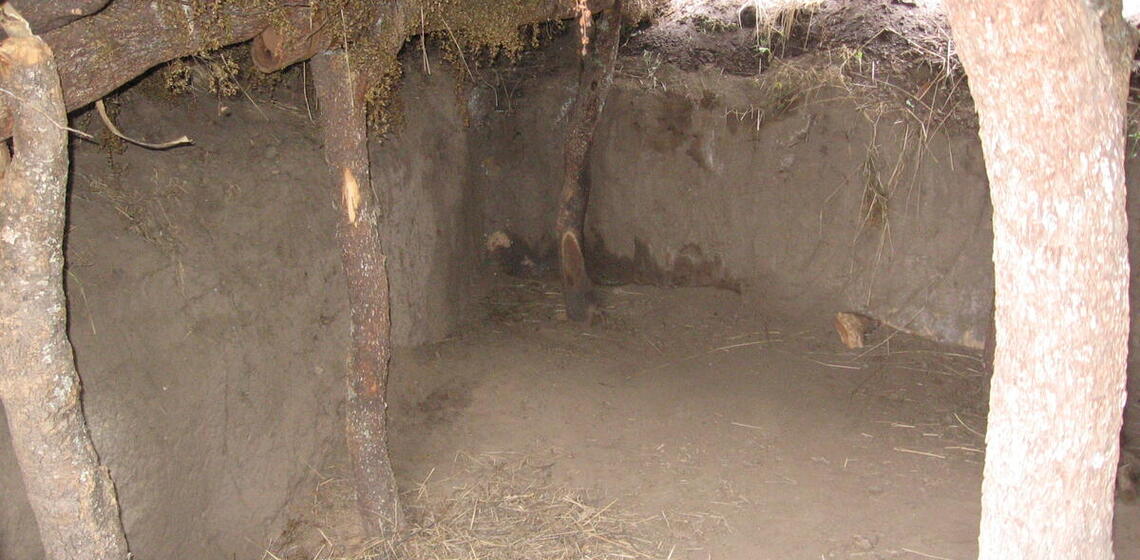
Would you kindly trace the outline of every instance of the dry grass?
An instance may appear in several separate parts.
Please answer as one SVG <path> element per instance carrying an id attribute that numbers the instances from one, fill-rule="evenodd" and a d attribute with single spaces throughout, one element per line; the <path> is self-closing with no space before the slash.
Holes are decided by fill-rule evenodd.
<path id="1" fill-rule="evenodd" d="M 500 323 L 536 323 L 555 319 L 565 315 L 564 302 L 561 291 L 552 289 L 549 285 L 537 280 L 513 281 L 497 285 L 486 300 L 489 316 L 494 321 Z"/>
<path id="2" fill-rule="evenodd" d="M 898 85 L 907 81 L 885 71 L 862 52 L 845 46 L 791 58 L 773 58 L 769 65 L 755 80 L 759 90 L 758 101 L 750 106 L 728 108 L 725 113 L 744 121 L 754 121 L 758 130 L 766 122 L 799 107 L 816 104 L 849 103 L 870 122 L 877 123 L 885 117 L 916 129 L 914 146 L 924 148 L 928 141 L 939 132 L 971 125 L 975 118 L 966 90 L 961 85 L 963 76 L 957 73 L 941 74 L 932 81 L 911 88 Z M 637 78 L 653 77 L 653 86 L 669 92 L 670 87 L 654 66 L 651 72 L 625 74 Z"/>
<path id="3" fill-rule="evenodd" d="M 154 177 L 154 184 L 143 189 L 129 189 L 119 185 L 114 185 L 92 176 L 82 175 L 78 178 L 84 182 L 84 187 L 76 190 L 76 196 L 86 199 L 109 204 L 123 217 L 127 224 L 128 230 L 140 236 L 167 256 L 174 256 L 181 247 L 178 228 L 172 221 L 170 213 L 171 208 L 177 207 L 186 193 L 186 184 L 180 180 Z"/>
<path id="4" fill-rule="evenodd" d="M 929 145 L 935 135 L 964 127 L 972 127 L 975 117 L 963 83 L 964 75 L 957 59 L 948 55 L 939 59 L 935 50 L 916 46 L 910 56 L 922 56 L 932 71 L 929 81 L 916 82 L 857 48 L 841 46 L 813 54 L 784 59 L 774 58 L 768 69 L 757 77 L 762 102 L 742 111 L 730 110 L 725 114 L 753 122 L 757 135 L 765 122 L 801 107 L 839 102 L 851 104 L 871 124 L 872 134 L 867 143 L 862 173 L 859 227 L 852 245 L 864 236 L 874 239 L 875 253 L 867 295 L 868 303 L 875 285 L 874 275 L 884 257 L 892 248 L 891 218 L 902 213 L 920 213 L 922 193 L 916 186 L 927 156 L 933 157 Z M 894 138 L 884 143 L 879 136 L 880 123 L 889 123 Z M 950 151 L 950 163 L 953 167 L 953 155 Z"/>
<path id="5" fill-rule="evenodd" d="M 758 48 L 768 49 L 777 56 L 784 56 L 788 40 L 792 37 L 798 27 L 804 29 L 805 41 L 811 36 L 813 18 L 824 0 L 750 0 L 756 16 L 755 34 Z"/>
<path id="6" fill-rule="evenodd" d="M 724 528 L 723 518 L 708 514 L 672 514 L 638 515 L 624 508 L 619 501 L 589 490 L 552 483 L 552 464 L 512 453 L 457 457 L 461 472 L 453 481 L 431 481 L 431 477 L 403 498 L 408 519 L 399 537 L 380 541 L 353 542 L 353 538 L 333 537 L 319 526 L 321 517 L 341 524 L 354 508 L 347 482 L 341 480 L 339 498 L 319 500 L 311 533 L 321 535 L 305 547 L 298 535 L 286 536 L 287 543 L 266 552 L 265 558 L 327 560 L 551 560 L 677 559 L 689 556 L 687 551 L 702 541 L 706 533 Z"/>

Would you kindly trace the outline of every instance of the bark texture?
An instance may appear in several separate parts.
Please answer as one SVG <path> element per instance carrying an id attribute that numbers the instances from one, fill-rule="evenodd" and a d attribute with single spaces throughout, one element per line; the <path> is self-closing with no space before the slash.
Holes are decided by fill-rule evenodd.
<path id="1" fill-rule="evenodd" d="M 597 24 L 594 39 L 590 41 L 581 63 L 577 96 L 569 112 L 564 153 L 563 177 L 556 224 L 562 284 L 568 318 L 580 321 L 590 320 L 594 303 L 593 287 L 586 270 L 582 249 L 583 229 L 590 187 L 583 179 L 583 167 L 608 93 L 611 88 L 620 37 L 622 16 L 621 0 L 615 0 L 611 8 L 604 13 Z"/>
<path id="2" fill-rule="evenodd" d="M 309 58 L 335 43 L 335 27 L 326 24 L 328 17 L 320 11 L 297 8 L 287 14 L 289 26 L 268 28 L 251 43 L 251 54 L 256 67 L 263 72 L 272 72 Z M 448 29 L 434 19 L 425 24 L 420 18 L 425 11 L 430 12 L 439 7 L 427 0 L 405 0 L 394 2 L 385 2 L 376 7 L 378 26 L 373 30 L 382 48 L 398 51 L 409 35 Z M 539 2 L 528 2 L 515 25 L 521 25 L 569 18 L 575 16 L 576 0 L 544 0 Z M 593 0 L 587 3 L 594 13 L 614 5 L 614 0 Z"/>
<path id="3" fill-rule="evenodd" d="M 110 0 L 9 0 L 29 23 L 36 34 L 42 34 L 97 12 L 108 4 Z"/>
<path id="4" fill-rule="evenodd" d="M 66 303 L 63 287 L 63 242 L 68 165 L 66 119 L 59 84 L 50 49 L 37 37 L 11 37 L 0 44 L 0 78 L 7 93 L 4 100 L 14 118 L 14 157 L 4 171 L 0 186 L 0 346 L 0 398 L 3 402 L 15 452 L 48 559 L 57 559 L 123 560 L 129 556 L 121 524 L 115 491 L 107 469 L 101 466 L 90 437 L 80 402 L 81 389 L 66 328 Z M 8 158 L 7 146 L 0 146 L 4 163 Z"/>
<path id="5" fill-rule="evenodd" d="M 248 40 L 270 25 L 268 12 L 230 8 L 215 12 L 193 13 L 193 3 L 176 0 L 117 0 L 101 11 L 44 34 L 43 38 L 54 52 L 66 110 L 74 110 L 105 96 L 156 65 L 203 50 Z M 0 114 L 0 138 L 11 136 L 11 113 Z"/>
<path id="6" fill-rule="evenodd" d="M 241 11 L 237 8 L 219 12 L 194 13 L 193 3 L 173 0 L 116 0 L 103 11 L 46 34 L 44 39 L 56 54 L 66 107 L 70 111 L 105 96 L 123 84 L 158 64 L 200 51 L 250 39 L 270 24 L 268 14 L 263 11 Z"/>
<path id="7" fill-rule="evenodd" d="M 373 537 L 382 537 L 394 531 L 400 522 L 398 495 L 388 453 L 386 418 L 386 389 L 390 351 L 389 287 L 384 255 L 381 250 L 377 226 L 378 219 L 370 179 L 365 106 L 362 91 L 343 51 L 331 51 L 312 58 L 313 77 L 320 108 L 320 120 L 325 153 L 340 213 L 337 235 L 347 282 L 351 316 L 352 355 L 348 373 L 349 394 L 346 413 L 346 431 L 348 447 L 353 465 L 357 498 L 365 529 Z"/>
<path id="8" fill-rule="evenodd" d="M 283 27 L 271 27 L 263 31 L 252 40 L 250 48 L 251 58 L 255 67 L 262 72 L 273 72 L 287 67 L 296 62 L 308 59 L 331 46 L 333 34 L 323 16 L 315 10 L 291 10 L 287 16 L 288 25 Z"/>
<path id="9" fill-rule="evenodd" d="M 1113 480 L 1118 457 L 1129 320 L 1124 168 L 1124 115 L 1132 37 L 1121 18 L 1121 2 L 1083 2 L 1023 0 L 951 0 L 950 21 L 980 118 L 982 141 L 993 201 L 996 341 L 984 475 L 979 546 L 981 559 L 1112 558 Z"/>
<path id="10" fill-rule="evenodd" d="M 74 110 L 101 98 L 153 67 L 173 59 L 251 39 L 270 29 L 275 14 L 253 2 L 191 2 L 184 0 L 116 0 L 108 4 L 105 0 L 65 0 L 61 2 L 39 2 L 23 0 L 31 17 L 40 19 L 44 30 L 62 24 L 42 36 L 54 51 L 67 110 Z M 288 3 L 283 19 L 304 24 L 291 26 L 292 32 L 274 28 L 254 48 L 254 56 L 263 70 L 278 69 L 306 59 L 329 46 L 333 35 L 326 28 L 311 28 L 307 23 L 314 14 L 304 3 Z M 425 0 L 385 1 L 380 8 L 383 24 L 378 29 L 383 45 L 398 49 L 408 35 L 419 32 L 420 9 Z M 522 15 L 519 25 L 573 16 L 575 0 L 543 0 L 529 5 L 534 9 Z M 11 115 L 0 113 L 0 138 L 11 136 Z M 596 11 L 609 6 L 613 0 L 595 0 L 589 4 Z M 88 15 L 71 21 L 71 13 Z"/>

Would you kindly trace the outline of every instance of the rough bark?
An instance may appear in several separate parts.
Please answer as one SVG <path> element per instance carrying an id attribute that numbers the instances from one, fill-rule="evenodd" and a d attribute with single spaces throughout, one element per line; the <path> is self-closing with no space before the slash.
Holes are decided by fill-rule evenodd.
<path id="1" fill-rule="evenodd" d="M 175 0 L 117 0 L 96 14 L 76 21 L 47 33 L 43 37 L 55 54 L 59 78 L 62 84 L 65 108 L 69 111 L 79 108 L 105 96 L 156 65 L 203 50 L 248 40 L 267 27 L 271 20 L 266 12 L 229 8 L 221 12 L 193 14 L 192 3 Z M 6 112 L 0 115 L 0 139 L 11 135 L 11 116 Z"/>
<path id="2" fill-rule="evenodd" d="M 46 34 L 44 38 L 56 54 L 67 109 L 72 110 L 102 97 L 156 65 L 209 48 L 214 48 L 250 39 L 270 24 L 268 14 L 263 11 L 240 11 L 236 8 L 218 13 L 193 14 L 193 3 L 174 0 L 116 0 L 103 11 Z"/>
<path id="3" fill-rule="evenodd" d="M 952 0 L 949 4 L 952 29 L 978 111 L 994 210 L 994 238 L 996 343 L 984 474 L 979 548 L 982 559 L 1112 558 L 1113 484 L 1123 403 L 1128 324 L 1128 280 L 1124 169 L 1124 118 L 1131 36 L 1121 19 L 1121 2 L 1082 2 L 1023 0 Z"/>
<path id="4" fill-rule="evenodd" d="M 270 11 L 255 8 L 256 2 L 226 2 L 220 12 L 194 13 L 195 3 L 184 0 L 116 0 L 98 12 L 47 32 L 43 37 L 56 54 L 57 67 L 63 87 L 65 105 L 68 111 L 80 108 L 104 96 L 153 67 L 173 59 L 251 39 L 270 28 L 272 19 Z M 262 69 L 278 69 L 306 59 L 329 45 L 330 36 L 318 36 L 304 24 L 282 38 L 280 30 L 271 31 L 279 36 L 271 41 L 273 51 L 264 42 L 253 50 L 260 61 L 270 61 Z M 384 2 L 383 44 L 399 48 L 408 34 L 418 32 L 419 8 L 423 0 Z M 573 14 L 574 0 L 544 0 L 533 4 L 534 10 L 523 16 L 518 25 L 568 17 Z M 53 13 L 57 5 L 69 9 L 82 5 L 95 5 L 104 0 L 65 0 L 65 3 L 46 2 L 28 10 L 34 12 Z M 286 8 L 285 19 L 304 23 L 312 12 L 301 3 Z M 11 135 L 11 115 L 0 114 L 0 139 Z M 598 11 L 611 4 L 613 0 L 595 0 L 589 4 Z"/>
<path id="5" fill-rule="evenodd" d="M 289 26 L 268 28 L 251 43 L 251 53 L 255 66 L 263 72 L 272 72 L 309 58 L 333 45 L 335 38 L 334 27 L 325 24 L 327 19 L 324 14 L 314 10 L 296 9 L 288 14 Z M 382 48 L 398 51 L 408 36 L 426 32 L 443 31 L 443 27 L 435 19 L 421 27 L 421 9 L 429 11 L 433 9 L 426 0 L 405 0 L 397 2 L 386 2 L 379 6 L 377 20 L 383 23 L 374 30 Z M 533 23 L 571 18 L 575 13 L 576 0 L 544 0 L 525 4 L 527 10 L 519 15 L 516 25 L 521 26 Z M 614 6 L 614 0 L 593 0 L 587 3 L 594 13 Z"/>
<path id="6" fill-rule="evenodd" d="M 14 156 L 0 181 L 0 349 L 0 391 L 15 452 L 47 557 L 55 560 L 88 559 L 122 560 L 129 557 L 114 489 L 108 470 L 100 465 L 88 431 L 80 400 L 80 383 L 66 331 L 66 303 L 63 287 L 63 242 L 68 161 L 66 147 L 66 117 L 51 52 L 39 38 L 12 36 L 0 45 L 0 75 L 6 94 L 4 101 L 14 116 Z M 7 146 L 0 145 L 3 160 L 7 160 Z"/>
<path id="7" fill-rule="evenodd" d="M 344 51 L 331 51 L 312 58 L 312 72 L 320 108 L 320 120 L 325 153 L 339 210 L 337 233 L 347 283 L 351 317 L 352 356 L 347 376 L 349 391 L 346 413 L 346 435 L 354 473 L 357 498 L 365 529 L 373 538 L 389 535 L 400 523 L 398 495 L 388 453 L 386 418 L 386 389 L 390 351 L 389 293 L 385 257 L 382 253 L 377 228 L 378 217 L 371 186 L 364 100 L 356 76 L 349 66 Z"/>
<path id="8" fill-rule="evenodd" d="M 586 270 L 582 248 L 583 230 L 590 186 L 583 180 L 582 173 L 588 151 L 609 90 L 612 84 L 621 28 L 621 0 L 615 0 L 611 8 L 605 12 L 596 26 L 595 39 L 590 41 L 581 63 L 577 96 L 569 112 L 564 153 L 563 178 L 556 223 L 556 234 L 559 241 L 559 260 L 564 298 L 568 317 L 574 321 L 590 320 L 594 303 L 593 287 Z"/>
<path id="9" fill-rule="evenodd" d="M 108 4 L 110 0 L 9 0 L 20 12 L 29 23 L 36 34 L 42 34 L 63 26 L 71 22 L 96 13 Z"/>

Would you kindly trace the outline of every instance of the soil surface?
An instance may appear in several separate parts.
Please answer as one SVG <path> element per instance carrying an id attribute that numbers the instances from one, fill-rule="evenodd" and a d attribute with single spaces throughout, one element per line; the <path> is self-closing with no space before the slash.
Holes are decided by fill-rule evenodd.
<path id="1" fill-rule="evenodd" d="M 625 46 L 625 54 L 639 54 L 646 49 L 663 54 L 667 61 L 690 71 L 711 64 L 740 75 L 756 75 L 771 58 L 790 58 L 810 51 L 844 46 L 862 50 L 869 56 L 893 63 L 892 70 L 942 60 L 953 73 L 962 70 L 953 55 L 948 24 L 941 5 L 925 1 L 857 0 L 834 2 L 819 0 L 782 0 L 754 2 L 750 0 L 707 0 L 696 2 L 668 2 L 651 24 L 632 36 Z"/>
<path id="2" fill-rule="evenodd" d="M 936 345 L 885 328 L 869 337 L 865 350 L 844 349 L 826 312 L 796 312 L 745 303 L 731 291 L 702 288 L 607 287 L 604 322 L 587 327 L 563 320 L 555 285 L 504 278 L 488 301 L 494 319 L 439 344 L 396 354 L 392 371 L 392 455 L 408 501 L 426 490 L 446 496 L 452 489 L 479 483 L 461 458 L 471 456 L 528 457 L 549 467 L 554 483 L 596 490 L 620 507 L 645 517 L 666 516 L 699 521 L 699 529 L 667 536 L 660 557 L 727 560 L 847 558 L 975 558 L 985 406 L 978 354 Z M 336 459 L 313 492 L 297 505 L 291 532 L 269 548 L 279 558 L 332 558 L 333 543 L 353 542 L 353 506 Z M 1117 558 L 1140 558 L 1140 506 L 1120 504 L 1117 513 Z"/>

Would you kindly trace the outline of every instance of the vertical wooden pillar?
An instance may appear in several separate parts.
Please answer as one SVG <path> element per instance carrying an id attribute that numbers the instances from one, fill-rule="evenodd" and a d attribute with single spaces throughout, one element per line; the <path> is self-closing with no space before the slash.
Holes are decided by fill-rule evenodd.
<path id="1" fill-rule="evenodd" d="M 1120 1 L 950 0 L 950 22 L 979 116 L 981 138 L 993 200 L 996 340 L 982 496 L 979 557 L 986 560 L 1031 559 L 1108 559 L 1112 557 L 1113 482 L 1118 457 L 1129 323 L 1129 270 L 1125 205 L 1124 136 L 1125 103 L 1134 32 L 1123 22 Z"/>
<path id="2" fill-rule="evenodd" d="M 377 230 L 377 215 L 370 180 L 365 104 L 359 76 L 350 66 L 344 51 L 323 52 L 310 60 L 318 99 L 324 149 L 339 210 L 336 230 L 347 284 L 351 315 L 352 350 L 347 382 L 350 390 L 346 410 L 346 436 L 354 473 L 357 497 L 366 532 L 375 537 L 388 535 L 398 527 L 400 520 L 398 493 L 388 453 L 386 418 L 386 388 L 390 355 L 390 329 L 388 276 Z"/>
<path id="3" fill-rule="evenodd" d="M 3 83 L 2 101 L 13 114 L 13 156 L 10 162 L 7 144 L 0 143 L 3 177 L 0 181 L 0 398 L 3 402 L 13 446 L 47 557 L 52 560 L 123 560 L 129 557 L 114 487 L 107 469 L 101 466 L 90 437 L 80 400 L 81 389 L 67 332 L 66 300 L 63 287 L 63 247 L 68 169 L 66 119 L 59 79 L 51 50 L 37 37 L 33 37 L 9 5 L 2 7 L 0 23 L 9 36 L 0 46 L 0 79 Z"/>
<path id="4" fill-rule="evenodd" d="M 621 0 L 615 0 L 611 8 L 603 14 L 593 41 L 586 46 L 586 53 L 581 60 L 578 93 L 569 113 L 564 154 L 563 179 L 556 224 L 562 285 L 568 317 L 573 320 L 582 321 L 590 319 L 594 301 L 593 287 L 586 270 L 583 254 L 583 230 L 590 188 L 582 179 L 583 168 L 608 92 L 612 85 L 621 29 Z"/>

